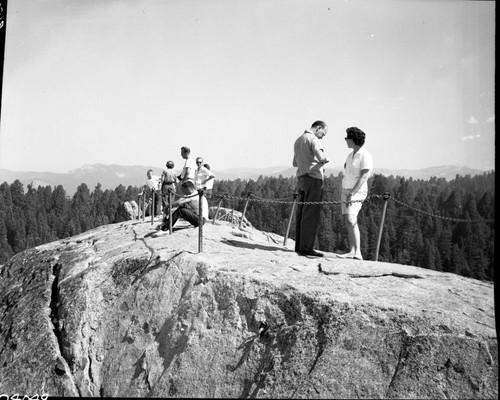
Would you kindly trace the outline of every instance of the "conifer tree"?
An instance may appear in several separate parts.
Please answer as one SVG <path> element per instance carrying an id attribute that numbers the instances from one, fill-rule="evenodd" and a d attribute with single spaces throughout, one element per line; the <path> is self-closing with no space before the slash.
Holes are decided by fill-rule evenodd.
<path id="1" fill-rule="evenodd" d="M 393 199 L 388 200 L 379 254 L 380 261 L 417 265 L 426 268 L 457 273 L 475 278 L 492 280 L 494 276 L 495 202 L 495 174 L 492 172 L 473 177 L 456 176 L 452 181 L 434 177 L 427 181 L 377 175 L 369 179 L 370 194 L 390 194 Z M 125 201 L 135 200 L 141 188 L 119 186 L 113 190 L 104 190 L 99 183 L 91 194 L 86 184 L 80 185 L 72 198 L 68 198 L 63 186 L 35 188 L 29 184 L 25 193 L 22 183 L 17 180 L 11 184 L 3 183 L 0 187 L 0 263 L 5 262 L 12 254 L 33 246 L 74 235 L 100 225 L 115 222 L 117 209 Z M 284 235 L 288 226 L 296 182 L 295 178 L 261 176 L 256 180 L 215 181 L 213 193 L 237 197 L 241 200 L 224 199 L 221 206 L 242 212 L 246 202 L 247 193 L 269 200 L 289 198 L 291 202 L 249 201 L 246 217 L 256 228 Z M 322 204 L 317 246 L 320 250 L 341 252 L 348 251 L 348 239 L 340 204 Z M 384 199 L 374 197 L 364 204 L 358 217 L 361 234 L 362 251 L 365 259 L 374 259 Z M 324 202 L 339 202 L 342 175 L 331 175 L 324 180 Z M 295 237 L 293 215 L 289 238 Z M 218 205 L 220 199 L 214 195 L 213 205 Z M 459 222 L 462 218 L 474 222 Z"/>

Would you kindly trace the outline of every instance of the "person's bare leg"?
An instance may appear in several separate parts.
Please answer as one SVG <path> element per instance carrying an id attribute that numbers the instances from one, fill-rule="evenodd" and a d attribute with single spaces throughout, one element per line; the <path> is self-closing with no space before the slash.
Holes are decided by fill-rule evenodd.
<path id="1" fill-rule="evenodd" d="M 350 238 L 351 252 L 354 258 L 359 259 L 363 259 L 361 254 L 360 243 L 360 234 L 359 227 L 357 221 L 357 216 L 353 215 L 348 215 L 348 224 L 351 228 Z"/>
<path id="2" fill-rule="evenodd" d="M 348 232 L 348 236 L 350 248 L 350 252 L 343 254 L 338 254 L 337 257 L 342 258 L 353 258 L 356 254 L 356 246 L 355 248 L 356 240 L 357 217 L 353 215 L 344 214 L 345 221 Z M 358 230 L 358 241 L 359 239 L 359 228 Z"/>

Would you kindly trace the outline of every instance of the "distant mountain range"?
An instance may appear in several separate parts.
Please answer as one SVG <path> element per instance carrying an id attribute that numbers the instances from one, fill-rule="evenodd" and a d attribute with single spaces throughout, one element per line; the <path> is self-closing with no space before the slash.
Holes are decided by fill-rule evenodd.
<path id="1" fill-rule="evenodd" d="M 103 190 L 114 189 L 121 184 L 126 187 L 130 186 L 140 186 L 145 183 L 147 170 L 151 168 L 155 174 L 160 174 L 163 168 L 151 166 L 131 166 L 94 164 L 83 166 L 65 173 L 12 171 L 5 169 L 0 169 L 0 184 L 4 182 L 11 183 L 17 179 L 21 181 L 25 188 L 30 184 L 36 186 L 53 186 L 62 185 L 68 195 L 73 195 L 80 183 L 86 183 L 91 192 L 99 182 Z M 418 170 L 402 169 L 395 170 L 389 169 L 375 169 L 374 173 L 390 176 L 390 175 L 408 178 L 427 180 L 433 177 L 444 178 L 449 181 L 459 175 L 480 175 L 487 171 L 455 166 L 438 166 Z M 259 176 L 284 177 L 294 176 L 296 169 L 288 166 L 279 166 L 267 168 L 237 168 L 220 171 L 213 170 L 217 180 L 233 180 L 237 179 L 248 180 L 256 180 Z M 325 174 L 337 176 L 341 171 L 340 169 L 327 169 Z"/>

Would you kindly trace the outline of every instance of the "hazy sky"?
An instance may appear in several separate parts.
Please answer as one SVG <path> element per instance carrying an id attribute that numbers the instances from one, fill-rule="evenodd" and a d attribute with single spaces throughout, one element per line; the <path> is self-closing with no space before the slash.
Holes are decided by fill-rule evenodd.
<path id="1" fill-rule="evenodd" d="M 346 127 L 356 126 L 367 132 L 366 148 L 373 154 L 376 168 L 414 169 L 440 165 L 462 165 L 485 169 L 494 169 L 494 75 L 495 3 L 491 1 L 354 0 L 8 0 L 0 142 L 0 169 L 65 172 L 89 163 L 162 166 L 170 159 L 181 166 L 180 146 L 191 147 L 193 156 L 201 156 L 216 170 L 240 167 L 291 166 L 294 140 L 318 118 L 330 125 L 323 144 L 331 167 L 341 168 L 348 152 L 344 139 Z"/>

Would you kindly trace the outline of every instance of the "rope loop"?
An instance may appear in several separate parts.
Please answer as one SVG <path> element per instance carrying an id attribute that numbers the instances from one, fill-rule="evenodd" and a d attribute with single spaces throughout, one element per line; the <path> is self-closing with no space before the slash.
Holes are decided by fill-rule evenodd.
<path id="1" fill-rule="evenodd" d="M 495 221 L 491 219 L 478 220 L 464 219 L 448 217 L 443 216 L 427 212 L 407 204 L 402 201 L 395 198 L 391 197 L 395 202 L 412 210 L 428 216 L 444 220 L 458 222 L 473 223 L 477 223 L 482 222 L 491 223 Z"/>

